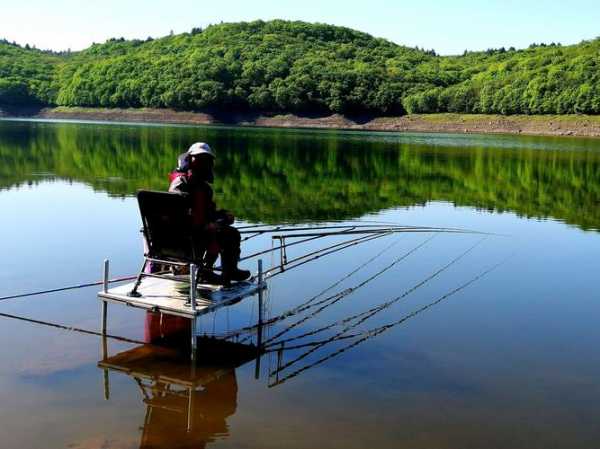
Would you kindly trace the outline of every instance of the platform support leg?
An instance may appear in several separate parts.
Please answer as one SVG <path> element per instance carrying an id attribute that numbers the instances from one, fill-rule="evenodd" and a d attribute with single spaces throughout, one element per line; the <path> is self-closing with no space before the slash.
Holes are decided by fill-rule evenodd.
<path id="1" fill-rule="evenodd" d="M 279 381 L 279 373 L 281 369 L 283 357 L 284 344 L 282 341 L 281 346 L 278 350 L 277 355 L 277 364 L 276 377 L 275 382 L 278 383 Z"/>
<path id="2" fill-rule="evenodd" d="M 107 333 L 107 310 L 108 306 L 107 301 L 102 300 L 101 321 L 101 333 L 104 337 Z"/>
<path id="3" fill-rule="evenodd" d="M 284 272 L 287 262 L 286 242 L 285 237 L 281 237 L 279 238 L 280 242 L 280 268 L 282 272 L 283 270 Z"/>
<path id="4" fill-rule="evenodd" d="M 191 320 L 190 326 L 191 330 L 191 358 L 192 362 L 196 362 L 197 358 L 197 345 L 196 324 L 196 317 L 192 317 Z"/>
<path id="5" fill-rule="evenodd" d="M 103 292 L 107 294 L 108 289 L 109 273 L 109 260 L 105 258 L 103 265 Z"/>
<path id="6" fill-rule="evenodd" d="M 110 398 L 109 370 L 107 368 L 103 368 L 103 381 L 104 399 L 108 401 Z M 105 361 L 108 356 L 108 342 L 105 334 L 102 337 L 102 360 Z"/>
<path id="7" fill-rule="evenodd" d="M 263 311 L 264 306 L 263 304 L 264 300 L 263 291 L 263 268 L 262 259 L 258 259 L 258 271 L 257 275 L 258 285 L 258 315 L 257 338 L 257 354 L 255 370 L 255 378 L 259 380 L 260 374 L 260 365 L 262 345 Z"/>
<path id="8" fill-rule="evenodd" d="M 105 259 L 103 266 L 103 293 L 107 294 L 108 290 L 109 278 L 109 274 L 110 268 L 108 259 Z M 107 325 L 107 301 L 102 300 L 101 324 L 101 331 L 102 335 L 106 335 Z"/>
<path id="9" fill-rule="evenodd" d="M 187 421 L 187 431 L 188 433 L 192 431 L 193 415 L 193 398 L 194 388 L 190 387 L 188 391 L 188 396 L 189 394 L 188 400 Z"/>
<path id="10" fill-rule="evenodd" d="M 197 284 L 197 275 L 198 267 L 194 264 L 190 264 L 190 303 L 192 311 L 196 312 L 196 304 Z"/>

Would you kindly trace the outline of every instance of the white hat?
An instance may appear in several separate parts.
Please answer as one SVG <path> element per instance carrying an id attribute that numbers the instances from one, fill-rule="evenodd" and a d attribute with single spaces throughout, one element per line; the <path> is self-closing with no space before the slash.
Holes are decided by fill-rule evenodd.
<path id="1" fill-rule="evenodd" d="M 191 156 L 203 154 L 208 154 L 214 158 L 216 158 L 216 156 L 213 150 L 212 150 L 208 144 L 201 142 L 197 142 L 192 145 L 189 148 L 187 152 Z"/>

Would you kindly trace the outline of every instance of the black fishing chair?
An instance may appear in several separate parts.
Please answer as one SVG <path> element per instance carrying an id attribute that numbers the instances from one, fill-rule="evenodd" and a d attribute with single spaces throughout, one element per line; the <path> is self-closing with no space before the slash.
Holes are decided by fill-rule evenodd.
<path id="1" fill-rule="evenodd" d="M 143 226 L 143 232 L 147 246 L 142 267 L 132 290 L 129 292 L 129 296 L 136 297 L 142 296 L 137 290 L 144 277 L 155 277 L 176 280 L 171 274 L 161 273 L 145 273 L 149 263 L 158 264 L 169 267 L 184 267 L 194 265 L 199 268 L 198 273 L 205 267 L 203 261 L 206 250 L 206 240 L 202 234 L 193 228 L 190 210 L 191 206 L 189 195 L 185 194 L 140 190 L 137 195 Z"/>

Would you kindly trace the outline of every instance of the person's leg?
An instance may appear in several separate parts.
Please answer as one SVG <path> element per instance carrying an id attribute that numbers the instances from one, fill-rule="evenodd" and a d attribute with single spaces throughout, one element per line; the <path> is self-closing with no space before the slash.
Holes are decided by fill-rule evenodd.
<path id="1" fill-rule="evenodd" d="M 216 235 L 212 233 L 205 236 L 200 242 L 197 250 L 197 254 L 203 254 L 202 265 L 200 268 L 198 275 L 198 283 L 221 285 L 222 283 L 222 277 L 213 271 L 213 267 L 219 255 L 220 248 L 216 240 Z"/>
<path id="2" fill-rule="evenodd" d="M 228 286 L 231 281 L 240 281 L 248 279 L 251 274 L 248 270 L 240 270 L 237 265 L 240 257 L 240 253 L 241 237 L 239 232 L 236 228 L 229 226 L 222 226 L 217 232 L 217 243 L 219 244 L 223 271 L 223 284 Z"/>

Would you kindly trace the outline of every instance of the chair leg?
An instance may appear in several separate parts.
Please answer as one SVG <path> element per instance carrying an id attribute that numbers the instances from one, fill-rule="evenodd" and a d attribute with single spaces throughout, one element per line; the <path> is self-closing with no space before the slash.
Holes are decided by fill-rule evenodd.
<path id="1" fill-rule="evenodd" d="M 127 296 L 132 297 L 139 297 L 143 296 L 136 290 L 138 289 L 144 274 L 144 269 L 145 271 L 148 262 L 149 261 L 145 258 L 133 288 L 127 295 Z"/>

